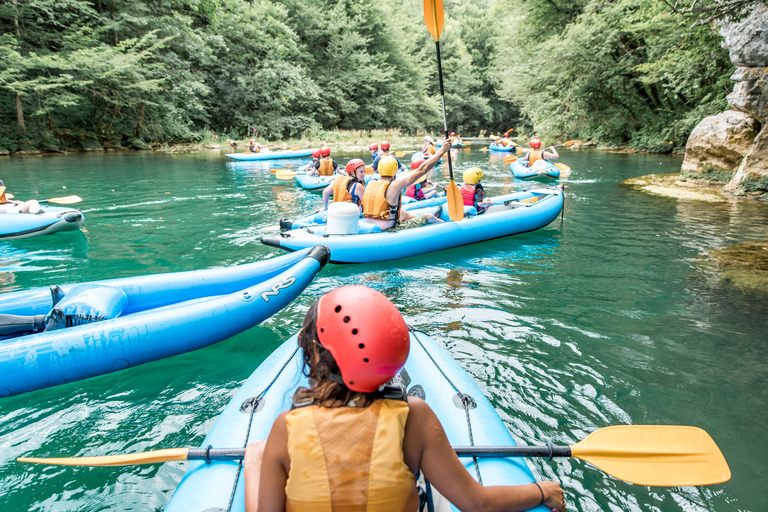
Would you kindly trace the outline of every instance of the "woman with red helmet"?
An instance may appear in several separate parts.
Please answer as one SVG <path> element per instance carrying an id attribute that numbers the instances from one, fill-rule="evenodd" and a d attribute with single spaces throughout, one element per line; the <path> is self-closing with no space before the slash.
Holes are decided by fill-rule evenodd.
<path id="1" fill-rule="evenodd" d="M 329 185 L 323 190 L 323 199 L 324 209 L 328 209 L 328 204 L 331 194 L 333 198 L 333 202 L 351 202 L 359 206 L 361 205 L 363 195 L 365 191 L 364 181 L 365 173 L 365 161 L 355 158 L 346 163 L 346 176 L 340 175 Z"/>
<path id="2" fill-rule="evenodd" d="M 529 143 L 531 148 L 519 148 L 526 154 L 521 157 L 521 162 L 530 167 L 540 160 L 548 160 L 558 158 L 559 154 L 555 148 L 551 146 L 548 151 L 542 151 L 541 148 L 542 142 L 538 139 L 532 138 Z"/>
<path id="3" fill-rule="evenodd" d="M 247 512 L 338 510 L 368 510 L 372 512 L 395 510 L 415 512 L 419 509 L 419 496 L 414 476 L 419 470 L 439 492 L 461 510 L 526 510 L 543 504 L 556 511 L 565 511 L 563 491 L 557 483 L 547 481 L 516 486 L 484 486 L 473 479 L 455 454 L 437 417 L 425 401 L 384 386 L 405 364 L 410 348 L 408 327 L 396 307 L 382 294 L 364 286 L 354 285 L 341 287 L 326 294 L 308 311 L 298 337 L 298 345 L 303 350 L 304 372 L 310 379 L 311 388 L 301 388 L 294 397 L 294 408 L 277 417 L 267 441 L 248 445 L 245 461 L 245 499 Z"/>
<path id="4" fill-rule="evenodd" d="M 372 158 L 375 160 L 379 153 L 379 147 L 378 143 L 373 143 L 369 144 L 368 149 L 370 153 Z"/>
<path id="5" fill-rule="evenodd" d="M 311 175 L 330 176 L 339 172 L 337 163 L 331 157 L 331 151 L 329 147 L 324 145 L 319 149 L 320 157 L 309 170 L 307 174 Z"/>

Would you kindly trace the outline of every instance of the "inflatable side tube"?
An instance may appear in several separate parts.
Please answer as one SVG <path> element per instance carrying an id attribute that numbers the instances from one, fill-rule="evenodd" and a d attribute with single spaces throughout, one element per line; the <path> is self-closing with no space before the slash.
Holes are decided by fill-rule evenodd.
<path id="1" fill-rule="evenodd" d="M 90 282 L 82 284 L 96 284 L 121 288 L 130 298 L 123 313 L 127 314 L 203 297 L 232 293 L 272 278 L 290 268 L 308 254 L 303 251 L 295 254 L 287 255 L 238 266 L 184 272 L 155 274 Z M 51 290 L 47 287 L 40 287 L 29 290 L 0 294 L 0 314 L 31 315 L 46 315 L 52 307 Z M 60 285 L 61 290 L 66 294 L 79 283 Z"/>
<path id="2" fill-rule="evenodd" d="M 36 214 L 22 213 L 0 214 L 0 240 L 22 239 L 51 234 L 63 231 L 72 231 L 80 229 L 84 223 L 84 215 L 79 210 L 67 207 L 56 207 L 44 205 L 42 209 L 42 213 Z"/>
<path id="3" fill-rule="evenodd" d="M 0 397 L 8 396 L 84 379 L 163 358 L 199 349 L 231 337 L 256 325 L 282 309 L 307 287 L 329 258 L 328 249 L 317 246 L 291 268 L 269 280 L 235 293 L 176 304 L 154 310 L 57 331 L 30 335 L 0 343 Z"/>
<path id="4" fill-rule="evenodd" d="M 236 160 L 241 161 L 274 160 L 272 159 L 288 159 L 311 158 L 312 149 L 294 151 L 290 150 L 286 151 L 271 151 L 263 153 L 240 153 L 226 154 L 226 157 Z"/>

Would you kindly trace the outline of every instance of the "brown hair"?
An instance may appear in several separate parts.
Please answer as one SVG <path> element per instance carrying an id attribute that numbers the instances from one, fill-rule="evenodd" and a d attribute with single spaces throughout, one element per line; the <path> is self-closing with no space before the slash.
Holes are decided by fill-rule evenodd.
<path id="1" fill-rule="evenodd" d="M 306 315 L 298 335 L 298 346 L 302 349 L 304 365 L 302 371 L 310 380 L 310 388 L 301 389 L 297 394 L 296 398 L 301 401 L 312 400 L 315 404 L 327 407 L 336 407 L 345 405 L 352 400 L 361 397 L 364 399 L 357 405 L 367 406 L 374 402 L 375 397 L 373 393 L 363 393 L 350 390 L 345 384 L 336 382 L 329 378 L 329 374 L 341 376 L 340 370 L 335 360 L 329 351 L 323 347 L 318 338 L 316 325 L 317 317 L 317 302 L 311 306 Z"/>

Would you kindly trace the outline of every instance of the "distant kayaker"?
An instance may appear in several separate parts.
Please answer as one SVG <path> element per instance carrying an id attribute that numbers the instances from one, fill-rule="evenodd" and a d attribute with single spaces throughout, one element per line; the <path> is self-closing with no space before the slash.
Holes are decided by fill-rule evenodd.
<path id="1" fill-rule="evenodd" d="M 406 395 L 402 387 L 384 385 L 399 373 L 406 361 L 410 348 L 409 329 L 397 308 L 382 293 L 360 285 L 340 287 L 322 296 L 308 311 L 298 335 L 298 343 L 303 355 L 303 373 L 309 377 L 310 388 L 299 388 L 293 398 L 293 409 L 277 416 L 266 442 L 248 444 L 244 461 L 245 483 L 245 508 L 247 512 L 267 512 L 333 510 L 403 511 L 416 512 L 420 507 L 420 495 L 415 476 L 420 470 L 435 489 L 461 511 L 519 511 L 531 509 L 541 504 L 554 511 L 565 512 L 564 493 L 557 482 L 545 481 L 514 486 L 484 486 L 473 478 L 456 455 L 436 414 L 424 400 Z"/>
<path id="2" fill-rule="evenodd" d="M 464 206 L 475 206 L 478 215 L 484 213 L 487 209 L 495 204 L 489 201 L 484 201 L 485 195 L 484 189 L 480 181 L 484 175 L 483 171 L 478 167 L 473 167 L 464 171 L 463 178 L 464 183 L 460 189 L 462 196 Z"/>
<path id="3" fill-rule="evenodd" d="M 310 169 L 307 173 L 308 175 L 330 176 L 338 172 L 338 164 L 331 157 L 331 149 L 327 146 L 322 146 L 319 151 L 320 153 L 320 157 Z"/>
<path id="4" fill-rule="evenodd" d="M 406 189 L 406 196 L 410 197 L 418 201 L 428 199 L 435 196 L 437 193 L 436 186 L 427 180 L 426 175 L 423 175 L 418 181 Z M 420 159 L 411 162 L 412 169 L 414 170 L 418 169 L 425 160 Z"/>
<path id="5" fill-rule="evenodd" d="M 424 145 L 421 150 L 421 151 L 425 156 L 430 155 L 434 155 L 436 151 L 436 147 L 433 139 L 429 136 L 424 136 Z"/>
<path id="6" fill-rule="evenodd" d="M 442 155 L 450 149 L 450 143 L 447 139 L 444 144 L 436 154 L 425 161 L 415 170 L 396 177 L 398 162 L 395 157 L 389 155 L 380 159 L 379 172 L 381 179 L 377 181 L 370 181 L 367 186 L 363 198 L 363 214 L 367 221 L 378 225 L 383 230 L 402 230 L 421 226 L 429 223 L 444 222 L 432 213 L 417 215 L 401 208 L 401 192 L 417 182 L 423 176 L 433 168 Z"/>
<path id="7" fill-rule="evenodd" d="M 548 149 L 551 151 L 541 151 L 541 141 L 535 138 L 530 140 L 530 148 L 521 148 L 525 153 L 525 155 L 521 157 L 521 163 L 531 167 L 539 160 L 548 160 L 555 159 L 559 157 L 557 150 L 552 146 Z"/>
<path id="8" fill-rule="evenodd" d="M 359 206 L 361 205 L 363 196 L 365 191 L 364 181 L 365 173 L 365 162 L 360 159 L 353 159 L 346 163 L 346 171 L 348 176 L 337 176 L 332 184 L 325 188 L 323 192 L 323 198 L 324 210 L 328 208 L 329 197 L 333 196 L 333 202 L 351 202 Z"/>
<path id="9" fill-rule="evenodd" d="M 15 201 L 7 198 L 5 192 L 6 188 L 2 180 L 0 180 L 0 214 L 13 213 L 31 213 L 36 214 L 42 212 L 39 202 L 37 200 L 19 201 Z"/>
<path id="10" fill-rule="evenodd" d="M 389 151 L 390 149 L 390 143 L 386 140 L 381 142 L 379 154 L 374 160 L 373 165 L 373 169 L 378 173 L 378 166 L 381 159 L 387 156 L 392 156 L 396 160 L 398 165 L 398 169 L 405 169 L 400 161 L 396 156 L 390 155 Z"/>
<path id="11" fill-rule="evenodd" d="M 379 147 L 378 143 L 373 143 L 369 144 L 368 149 L 370 153 L 372 158 L 375 160 L 376 158 L 379 154 Z"/>
<path id="12" fill-rule="evenodd" d="M 451 132 L 450 137 L 452 144 L 461 144 L 461 139 L 457 137 L 455 132 Z"/>
<path id="13" fill-rule="evenodd" d="M 257 144 L 253 138 L 249 142 L 249 151 L 253 153 L 259 153 L 261 149 L 261 145 Z"/>

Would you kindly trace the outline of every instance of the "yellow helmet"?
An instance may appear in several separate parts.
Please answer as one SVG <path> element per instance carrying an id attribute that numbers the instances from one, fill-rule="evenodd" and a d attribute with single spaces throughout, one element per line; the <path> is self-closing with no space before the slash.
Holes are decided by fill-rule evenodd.
<path id="1" fill-rule="evenodd" d="M 482 170 L 478 167 L 474 167 L 468 169 L 464 171 L 463 176 L 463 182 L 466 184 L 475 185 L 483 178 L 484 174 Z"/>
<path id="2" fill-rule="evenodd" d="M 382 158 L 379 162 L 378 167 L 378 171 L 381 176 L 391 177 L 395 175 L 399 166 L 396 158 L 388 155 Z"/>

